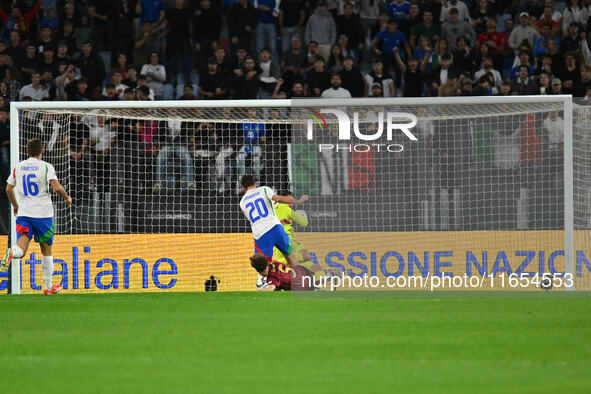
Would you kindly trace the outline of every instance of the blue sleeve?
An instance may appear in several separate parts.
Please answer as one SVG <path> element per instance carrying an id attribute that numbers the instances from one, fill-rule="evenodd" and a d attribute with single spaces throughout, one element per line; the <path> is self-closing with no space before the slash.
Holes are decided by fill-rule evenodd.
<path id="1" fill-rule="evenodd" d="M 158 7 L 159 11 L 166 11 L 166 6 L 165 8 L 164 0 L 160 0 Z"/>
<path id="2" fill-rule="evenodd" d="M 383 40 L 386 30 L 383 30 L 379 32 L 376 36 L 376 38 L 377 38 L 381 40 Z"/>
<path id="3" fill-rule="evenodd" d="M 263 124 L 259 124 L 259 137 L 264 137 L 266 134 L 265 125 Z"/>

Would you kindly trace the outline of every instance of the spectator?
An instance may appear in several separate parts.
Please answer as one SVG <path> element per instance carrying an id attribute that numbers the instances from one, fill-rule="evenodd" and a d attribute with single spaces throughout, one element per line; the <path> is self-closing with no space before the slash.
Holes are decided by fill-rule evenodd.
<path id="1" fill-rule="evenodd" d="M 457 76 L 457 72 L 452 65 L 451 56 L 448 54 L 444 54 L 441 58 L 438 66 L 431 70 L 429 74 L 428 78 L 430 85 L 430 93 L 432 96 L 436 96 L 440 86 L 446 83 L 448 76 L 449 72 L 453 71 Z"/>
<path id="2" fill-rule="evenodd" d="M 213 159 L 216 155 L 218 138 L 213 124 L 209 122 L 200 122 L 195 125 L 194 130 L 194 151 L 196 174 L 196 184 L 198 189 L 205 191 L 209 179 L 209 191 L 217 191 L 215 180 L 216 174 Z M 199 117 L 199 111 L 196 116 Z"/>
<path id="3" fill-rule="evenodd" d="M 130 57 L 132 56 L 134 47 L 135 30 L 134 21 L 136 16 L 134 7 L 131 0 L 115 0 L 111 8 L 108 17 L 110 42 L 111 60 L 111 64 L 117 64 L 121 53 Z M 118 66 L 124 73 L 126 64 L 123 65 L 119 64 Z"/>
<path id="4" fill-rule="evenodd" d="M 343 88 L 350 92 L 352 97 L 365 97 L 365 91 L 364 80 L 362 75 L 358 68 L 354 64 L 354 59 L 350 56 L 346 56 L 343 61 L 343 68 L 340 72 L 341 79 Z"/>
<path id="5" fill-rule="evenodd" d="M 562 82 L 560 79 L 556 78 L 555 77 L 552 81 L 552 94 L 556 95 L 560 95 L 563 94 L 562 86 Z"/>
<path id="6" fill-rule="evenodd" d="M 545 73 L 551 76 L 555 74 L 553 70 L 552 58 L 553 57 L 547 54 L 543 54 L 541 58 L 541 61 L 539 62 L 539 66 L 534 73 L 535 76 L 539 76 L 541 73 Z"/>
<path id="7" fill-rule="evenodd" d="M 438 40 L 435 46 L 435 51 L 431 52 L 426 50 L 426 55 L 428 58 L 428 63 L 421 63 L 421 71 L 429 71 L 438 66 L 443 55 L 448 54 L 450 59 L 453 59 L 453 56 L 450 50 L 449 44 L 446 38 L 442 38 Z"/>
<path id="8" fill-rule="evenodd" d="M 101 57 L 93 51 L 93 48 L 91 43 L 87 41 L 82 46 L 82 53 L 77 59 L 76 63 L 82 74 L 87 80 L 90 97 L 94 97 L 99 92 L 106 75 L 106 69 L 103 61 Z"/>
<path id="9" fill-rule="evenodd" d="M 277 56 L 276 46 L 275 44 L 277 37 L 277 19 L 279 12 L 280 0 L 254 0 L 254 6 L 256 10 L 257 17 L 256 36 L 256 50 L 259 54 L 263 48 L 267 48 L 270 50 L 272 58 Z"/>
<path id="10" fill-rule="evenodd" d="M 218 141 L 219 150 L 216 155 L 215 160 L 217 191 L 221 194 L 225 192 L 229 187 L 228 186 L 231 181 L 230 167 L 228 162 L 232 155 L 237 150 L 236 142 L 236 138 L 241 130 L 238 130 L 238 125 L 235 123 L 223 122 L 219 122 L 214 125 L 215 131 Z M 232 119 L 232 108 L 224 107 L 220 115 L 220 119 Z"/>
<path id="11" fill-rule="evenodd" d="M 210 58 L 208 62 L 208 68 L 206 73 L 202 73 L 199 80 L 198 93 L 201 99 L 223 99 L 227 98 L 227 93 L 226 82 L 222 74 L 218 72 L 218 64 L 214 58 Z"/>
<path id="12" fill-rule="evenodd" d="M 228 26 L 232 52 L 234 52 L 237 47 L 243 47 L 251 50 L 252 35 L 257 25 L 257 15 L 254 6 L 246 0 L 237 0 L 239 1 L 232 6 L 228 15 Z"/>
<path id="13" fill-rule="evenodd" d="M 282 73 L 282 78 L 286 80 L 289 84 L 303 73 L 303 69 L 306 62 L 306 55 L 301 47 L 301 40 L 297 35 L 291 38 L 291 44 L 288 51 L 284 52 L 281 58 L 280 66 Z"/>
<path id="14" fill-rule="evenodd" d="M 129 86 L 126 85 L 122 83 L 122 74 L 120 70 L 116 68 L 113 72 L 110 82 L 114 85 L 117 96 L 121 99 L 123 98 L 123 93 Z M 103 91 L 102 94 L 106 96 L 106 91 Z"/>
<path id="15" fill-rule="evenodd" d="M 143 31 L 139 38 L 135 44 L 135 54 L 134 59 L 135 63 L 139 68 L 145 64 L 149 63 L 150 59 L 150 55 L 153 51 L 155 47 L 155 42 L 157 38 L 157 33 L 153 31 L 152 24 L 150 21 L 145 21 L 143 25 Z"/>
<path id="16" fill-rule="evenodd" d="M 336 44 L 331 47 L 331 52 L 330 57 L 328 63 L 328 71 L 331 72 L 339 72 L 343 67 L 343 55 L 341 49 L 339 45 Z"/>
<path id="17" fill-rule="evenodd" d="M 76 38 L 76 44 L 75 49 L 81 49 L 82 45 L 86 42 L 92 42 L 93 37 L 94 33 L 94 29 L 90 22 L 88 15 L 82 15 L 80 18 L 80 23 L 78 28 L 75 28 L 76 24 L 72 22 L 66 22 L 64 25 L 64 36 L 65 38 L 67 33 L 68 35 Z M 72 27 L 72 29 L 69 28 Z"/>
<path id="18" fill-rule="evenodd" d="M 124 92 L 124 96 L 123 100 L 128 101 L 132 101 L 136 100 L 136 95 L 134 89 L 130 88 L 126 88 Z M 149 96 L 149 91 L 148 94 Z"/>
<path id="19" fill-rule="evenodd" d="M 67 86 L 76 79 L 75 69 L 75 65 L 70 63 L 71 64 L 66 64 L 66 66 L 63 73 L 55 79 L 56 87 L 56 96 L 58 101 L 64 101 L 68 99 Z"/>
<path id="20" fill-rule="evenodd" d="M 58 41 L 57 52 L 56 56 L 55 57 L 57 62 L 68 62 L 72 60 L 72 58 L 69 53 L 69 49 L 68 44 L 67 42 L 62 40 L 63 41 Z"/>
<path id="21" fill-rule="evenodd" d="M 586 25 L 589 15 L 587 7 L 582 7 L 579 0 L 569 0 L 569 6 L 563 11 L 562 30 L 564 36 L 568 35 L 568 30 L 573 23 L 577 24 Z"/>
<path id="22" fill-rule="evenodd" d="M 52 48 L 46 48 L 41 57 L 39 65 L 40 69 L 45 70 L 49 70 L 52 74 L 56 73 L 57 69 L 57 63 L 54 58 L 54 52 Z"/>
<path id="23" fill-rule="evenodd" d="M 193 125 L 188 122 L 177 119 L 182 116 L 177 109 L 169 109 L 169 120 L 160 122 L 159 127 L 161 135 L 161 145 L 156 161 L 156 181 L 154 184 L 154 191 L 157 192 L 161 190 L 168 191 L 173 191 L 176 187 L 176 173 L 180 172 L 181 178 L 180 180 L 182 189 L 195 190 L 194 174 L 195 170 L 193 158 L 189 153 L 189 145 L 193 139 Z M 177 158 L 181 161 L 179 171 L 170 165 L 170 160 Z"/>
<path id="24" fill-rule="evenodd" d="M 47 69 L 42 70 L 41 79 L 41 84 L 48 93 L 48 99 L 52 101 L 56 99 L 56 85 L 53 78 L 53 74 L 51 70 Z"/>
<path id="25" fill-rule="evenodd" d="M 290 48 L 290 42 L 293 46 L 292 38 L 296 37 L 301 38 L 303 27 L 305 20 L 305 5 L 303 0 L 281 0 L 279 7 L 279 24 L 281 39 L 281 45 L 284 52 Z"/>
<path id="26" fill-rule="evenodd" d="M 493 63 L 496 68 L 501 69 L 504 61 L 503 57 L 505 42 L 504 35 L 496 31 L 496 24 L 494 18 L 486 18 L 486 29 L 478 35 L 476 44 L 479 48 L 484 43 L 488 44 L 489 54 L 493 59 Z"/>
<path id="27" fill-rule="evenodd" d="M 549 23 L 545 23 L 539 31 L 542 34 L 535 40 L 534 47 L 534 52 L 536 56 L 544 55 L 546 51 L 547 42 L 553 38 L 551 29 L 551 25 Z"/>
<path id="28" fill-rule="evenodd" d="M 381 11 L 377 20 L 371 25 L 370 32 L 370 38 L 375 36 L 379 33 L 387 28 L 388 23 L 389 19 L 388 15 L 386 11 Z"/>
<path id="29" fill-rule="evenodd" d="M 179 96 L 177 100 L 197 100 L 197 98 L 193 93 L 193 86 L 190 84 L 185 84 L 183 90 L 183 95 Z"/>
<path id="30" fill-rule="evenodd" d="M 388 22 L 387 29 L 380 32 L 371 42 L 372 48 L 376 56 L 381 56 L 383 61 L 385 61 L 387 66 L 394 60 L 394 48 L 400 51 L 401 57 L 405 59 L 411 56 L 410 48 L 404 34 L 397 29 L 397 22 L 391 18 Z M 379 50 L 377 44 L 381 44 Z"/>
<path id="31" fill-rule="evenodd" d="M 350 98 L 352 97 L 350 92 L 342 87 L 342 82 L 340 74 L 337 72 L 333 72 L 331 75 L 330 82 L 331 88 L 324 90 L 321 94 L 321 98 Z"/>
<path id="32" fill-rule="evenodd" d="M 514 50 L 517 56 L 517 50 L 524 40 L 528 42 L 530 47 L 533 47 L 536 39 L 540 37 L 540 33 L 534 28 L 530 24 L 530 15 L 526 12 L 521 12 L 519 19 L 520 25 L 514 28 L 511 33 L 508 40 L 509 46 Z"/>
<path id="33" fill-rule="evenodd" d="M 119 100 L 119 96 L 115 83 L 109 82 L 103 90 L 103 93 L 99 96 L 98 100 L 105 101 L 117 101 Z"/>
<path id="34" fill-rule="evenodd" d="M 116 59 L 116 63 L 112 64 L 109 76 L 111 79 L 115 70 L 119 71 L 121 75 L 122 80 L 123 79 L 127 78 L 127 69 L 129 66 L 127 60 L 127 56 L 125 53 L 121 52 L 117 54 Z"/>
<path id="35" fill-rule="evenodd" d="M 452 71 L 448 73 L 447 79 L 445 83 L 440 86 L 439 85 L 437 97 L 443 97 L 458 96 L 460 93 L 461 81 L 456 73 Z"/>
<path id="36" fill-rule="evenodd" d="M 232 67 L 231 61 L 227 55 L 226 57 L 226 49 L 220 47 L 215 50 L 214 54 L 214 58 L 217 65 L 218 66 L 217 71 L 222 77 L 226 78 L 229 73 Z M 244 56 L 246 55 L 246 51 L 244 51 Z"/>
<path id="37" fill-rule="evenodd" d="M 534 95 L 538 94 L 539 90 L 535 83 L 530 77 L 530 67 L 526 65 L 518 65 L 518 71 L 517 78 L 511 84 L 511 88 L 512 94 L 525 95 Z"/>
<path id="38" fill-rule="evenodd" d="M 455 0 L 451 0 L 448 2 L 444 2 L 442 5 L 439 21 L 443 24 L 451 20 L 450 16 L 453 9 L 457 10 L 459 16 L 457 20 L 470 23 L 470 17 L 469 10 L 465 3 L 461 1 Z"/>
<path id="39" fill-rule="evenodd" d="M 148 84 L 146 75 L 140 74 L 137 79 L 137 85 L 136 90 L 142 87 L 144 87 L 147 89 L 142 89 L 142 91 L 146 91 L 148 95 L 149 100 L 155 100 L 155 94 L 153 89 Z M 138 94 L 138 98 L 142 99 L 144 98 L 141 98 Z"/>
<path id="40" fill-rule="evenodd" d="M 579 79 L 580 73 L 579 68 L 576 62 L 574 53 L 570 52 L 565 54 L 565 58 L 563 66 L 558 73 L 558 77 L 562 80 L 562 84 L 563 90 L 565 94 L 571 94 L 573 91 L 573 86 L 575 82 Z"/>
<path id="41" fill-rule="evenodd" d="M 457 38 L 457 49 L 453 53 L 453 58 L 454 66 L 458 69 L 463 73 L 470 75 L 472 75 L 476 69 L 477 65 L 477 59 L 475 55 L 472 51 L 470 45 L 467 41 L 466 37 L 461 36 Z"/>
<path id="42" fill-rule="evenodd" d="M 71 114 L 69 128 L 69 143 L 70 157 L 71 175 L 76 179 L 81 180 L 78 182 L 72 182 L 72 197 L 83 201 L 90 198 L 84 195 L 84 189 L 88 187 L 89 181 L 89 163 L 87 151 L 90 146 L 90 128 L 81 120 L 82 116 L 78 114 Z"/>
<path id="43" fill-rule="evenodd" d="M 281 77 L 281 72 L 279 66 L 275 61 L 271 59 L 271 53 L 269 49 L 263 48 L 259 55 L 259 67 L 261 71 L 259 78 L 259 98 L 271 98 L 277 80 Z"/>
<path id="44" fill-rule="evenodd" d="M 23 15 L 19 7 L 11 7 L 10 14 L 9 16 L 0 6 L 0 20 L 3 24 L 2 35 L 3 38 L 8 40 L 13 31 L 20 33 L 25 37 L 29 38 L 29 31 L 31 23 L 40 10 L 41 3 L 40 1 L 36 1 L 31 10 Z M 17 2 L 13 2 L 14 5 Z"/>
<path id="45" fill-rule="evenodd" d="M 511 94 L 511 81 L 507 80 L 504 80 L 498 88 L 498 96 L 507 96 Z"/>
<path id="46" fill-rule="evenodd" d="M 306 83 L 304 92 L 305 96 L 312 97 L 320 97 L 321 93 L 325 90 L 330 86 L 330 77 L 328 73 L 325 69 L 325 64 L 324 59 L 320 56 L 318 56 L 315 61 L 313 70 L 309 72 L 306 79 Z"/>
<path id="47" fill-rule="evenodd" d="M 409 58 L 408 62 L 408 66 L 403 63 L 398 53 L 395 54 L 395 59 L 399 66 L 404 76 L 405 83 L 403 97 L 422 97 L 424 90 L 424 80 L 422 72 L 420 71 L 418 58 L 414 57 Z M 428 57 L 424 57 L 422 62 L 426 63 Z"/>
<path id="48" fill-rule="evenodd" d="M 539 90 L 539 94 L 542 95 L 547 95 L 552 93 L 552 91 L 549 74 L 545 72 L 543 72 L 539 74 L 538 84 Z"/>
<path id="49" fill-rule="evenodd" d="M 166 60 L 168 61 L 170 78 L 174 86 L 189 83 L 191 79 L 190 75 L 191 71 L 192 53 L 190 41 L 190 27 L 192 19 L 191 11 L 184 7 L 184 0 L 175 0 L 175 6 L 167 11 L 168 37 Z M 182 81 L 177 77 L 182 75 Z"/>
<path id="50" fill-rule="evenodd" d="M 46 9 L 44 17 L 40 19 L 40 25 L 46 25 L 50 27 L 52 32 L 54 32 L 58 29 L 59 25 L 59 24 L 55 7 L 51 7 Z"/>
<path id="51" fill-rule="evenodd" d="M 41 61 L 39 55 L 38 57 L 36 46 L 30 42 L 26 47 L 26 53 L 24 57 L 15 59 L 15 62 L 20 72 L 23 81 L 26 83 L 30 82 L 33 71 L 39 70 Z"/>
<path id="52" fill-rule="evenodd" d="M 366 33 L 362 31 L 360 19 L 358 15 L 354 13 L 354 6 L 350 3 L 344 4 L 344 13 L 336 18 L 336 25 L 338 34 L 346 37 L 347 41 L 356 51 L 363 52 Z"/>
<path id="53" fill-rule="evenodd" d="M 535 67 L 533 63 L 534 59 L 533 60 L 531 56 L 529 50 L 527 46 L 521 48 L 519 52 L 519 57 L 515 60 L 514 64 L 517 64 L 509 71 L 509 79 L 513 79 L 517 78 L 518 70 L 521 65 L 528 66 L 531 76 L 535 71 Z"/>
<path id="54" fill-rule="evenodd" d="M 88 88 L 88 83 L 86 77 L 80 77 L 82 78 L 76 79 L 69 83 L 66 87 L 66 91 L 68 95 L 68 101 L 86 101 L 90 100 L 93 96 Z"/>
<path id="55" fill-rule="evenodd" d="M 493 19 L 494 21 L 495 14 L 488 0 L 479 0 L 477 6 L 473 9 L 471 21 L 472 27 L 477 35 L 483 33 L 487 28 L 487 19 Z"/>
<path id="56" fill-rule="evenodd" d="M 207 69 L 207 59 L 214 55 L 214 43 L 216 47 L 220 37 L 222 26 L 221 13 L 218 7 L 211 7 L 211 0 L 202 0 L 194 12 L 195 16 L 193 19 L 193 38 L 195 46 L 195 51 L 196 57 L 195 62 L 196 66 L 199 71 Z"/>
<path id="57" fill-rule="evenodd" d="M 153 99 L 153 93 L 149 87 L 149 86 L 145 85 L 138 85 L 138 86 L 135 90 L 136 92 L 137 100 L 142 101 L 152 101 Z"/>
<path id="58" fill-rule="evenodd" d="M 554 37 L 561 33 L 561 25 L 558 21 L 554 20 L 554 11 L 552 5 L 548 3 L 545 4 L 543 13 L 539 20 L 535 23 L 535 27 L 541 35 L 544 35 L 548 27 L 550 31 L 549 30 L 547 37 Z"/>
<path id="59" fill-rule="evenodd" d="M 478 85 L 471 90 L 471 95 L 474 96 L 490 96 L 492 92 L 490 82 L 490 80 L 487 75 L 481 75 L 478 81 Z"/>
<path id="60" fill-rule="evenodd" d="M 23 87 L 20 91 L 20 98 L 21 102 L 25 97 L 30 97 L 34 101 L 41 101 L 45 99 L 49 98 L 49 93 L 41 83 L 41 76 L 38 71 L 33 71 L 31 77 L 31 84 L 23 86 Z"/>
<path id="61" fill-rule="evenodd" d="M 457 9 L 452 8 L 449 13 L 449 21 L 443 24 L 441 30 L 442 37 L 447 39 L 450 44 L 452 50 L 457 50 L 457 40 L 460 36 L 464 36 L 469 41 L 470 45 L 473 45 L 475 41 L 475 34 L 471 26 L 468 22 L 459 19 L 459 15 Z"/>
<path id="62" fill-rule="evenodd" d="M 410 7 L 410 3 L 405 0 L 394 0 L 389 4 L 387 8 L 388 16 L 393 19 L 397 22 L 398 26 L 402 26 L 405 22 L 409 14 Z"/>
<path id="63" fill-rule="evenodd" d="M 238 166 L 240 176 L 244 174 L 250 173 L 254 175 L 256 179 L 260 179 L 260 175 L 262 167 L 262 163 L 263 147 L 266 140 L 266 133 L 265 124 L 248 121 L 240 124 L 243 140 L 243 145 L 240 149 L 237 156 Z M 249 108 L 247 111 L 247 118 L 251 120 L 259 119 L 258 118 L 257 108 Z M 252 171 L 248 171 L 246 168 L 246 161 L 247 159 L 251 161 L 252 165 Z"/>
<path id="64" fill-rule="evenodd" d="M 161 100 L 163 92 L 163 85 L 167 78 L 165 65 L 159 64 L 160 58 L 159 52 L 152 52 L 150 55 L 150 63 L 142 66 L 140 73 L 146 76 L 146 80 L 149 85 L 154 91 L 154 100 Z"/>
<path id="65" fill-rule="evenodd" d="M 369 87 L 369 91 L 371 92 L 371 97 L 377 98 L 384 97 L 383 93 L 382 84 L 378 83 L 374 83 Z"/>
<path id="66" fill-rule="evenodd" d="M 369 89 L 374 83 L 380 83 L 382 86 L 382 90 L 384 97 L 394 97 L 396 92 L 393 78 L 388 71 L 384 70 L 384 64 L 380 58 L 375 58 L 372 63 L 372 71 L 364 77 L 368 88 L 367 96 L 371 97 L 372 92 Z"/>
<path id="67" fill-rule="evenodd" d="M 358 58 L 360 62 L 362 57 L 362 52 L 359 52 L 359 56 L 357 53 L 358 53 L 356 49 L 351 48 L 347 36 L 343 34 L 341 34 L 338 38 L 336 46 L 337 45 L 338 45 L 340 49 L 343 56 L 351 56 L 354 60 Z"/>
<path id="68" fill-rule="evenodd" d="M 319 1 L 315 11 L 309 18 L 306 27 L 305 36 L 305 40 L 308 44 L 312 41 L 317 42 L 319 55 L 325 59 L 329 58 L 331 45 L 335 43 L 336 39 L 336 25 L 332 15 L 328 12 L 325 2 Z"/>
<path id="69" fill-rule="evenodd" d="M 3 81 L 0 81 L 0 107 L 5 108 L 9 108 L 10 104 L 12 100 L 12 93 L 9 85 L 5 80 L 1 80 Z"/>
<path id="70" fill-rule="evenodd" d="M 74 35 L 77 35 L 79 33 L 80 23 L 82 19 L 78 13 L 77 13 L 73 3 L 66 3 L 63 7 L 63 11 L 59 17 L 62 29 L 66 23 L 71 23 L 74 28 Z M 89 19 L 85 14 L 87 24 L 89 25 Z M 87 40 L 91 40 L 93 37 L 86 37 Z"/>
<path id="71" fill-rule="evenodd" d="M 274 90 L 272 97 L 273 99 L 300 98 L 304 97 L 304 87 L 302 81 L 294 81 L 291 86 L 291 88 L 287 87 L 283 79 L 279 79 L 277 83 Z"/>
<path id="72" fill-rule="evenodd" d="M 404 33 L 407 38 L 410 38 L 414 27 L 422 22 L 422 17 L 420 14 L 419 4 L 414 1 L 410 4 L 409 13 L 404 22 L 400 26 L 400 30 Z"/>
<path id="73" fill-rule="evenodd" d="M 569 52 L 577 51 L 580 47 L 581 43 L 581 39 L 579 31 L 579 26 L 573 22 L 568 28 L 568 34 L 562 39 L 560 47 L 560 51 L 563 55 Z"/>
<path id="74" fill-rule="evenodd" d="M 424 37 L 430 42 L 435 42 L 439 39 L 441 32 L 441 26 L 437 23 L 433 23 L 433 13 L 430 9 L 423 10 L 423 23 L 416 25 L 412 30 L 412 34 L 410 37 L 409 42 L 412 48 L 414 49 L 417 38 Z"/>
<path id="75" fill-rule="evenodd" d="M 41 28 L 41 33 L 40 40 L 37 41 L 36 45 L 38 52 L 42 54 L 46 50 L 55 51 L 57 47 L 56 42 L 53 40 L 51 26 L 46 25 Z"/>
<path id="76" fill-rule="evenodd" d="M 471 79 L 467 77 L 465 77 L 461 82 L 460 96 L 471 96 L 473 91 L 473 83 Z"/>
<path id="77" fill-rule="evenodd" d="M 93 19 L 93 34 L 92 41 L 95 47 L 99 51 L 104 51 L 111 46 L 109 45 L 116 43 L 110 40 L 111 38 L 109 34 L 109 14 L 114 4 L 114 0 L 93 0 L 89 5 L 89 14 Z M 123 37 L 117 37 L 117 39 L 123 39 Z"/>
<path id="78" fill-rule="evenodd" d="M 573 93 L 573 97 L 584 97 L 587 90 L 591 85 L 591 67 L 587 65 L 582 65 L 580 68 L 580 76 L 574 86 Z"/>
<path id="79" fill-rule="evenodd" d="M 502 82 L 502 78 L 500 72 L 493 68 L 493 62 L 491 56 L 485 56 L 482 60 L 482 65 L 481 69 L 474 74 L 474 78 L 478 80 L 480 79 L 480 77 L 490 72 L 493 76 L 494 81 L 494 85 L 492 91 L 493 95 L 497 93 L 497 88 Z"/>
<path id="80" fill-rule="evenodd" d="M 251 56 L 247 56 L 244 63 L 244 67 L 240 71 L 236 95 L 236 98 L 245 99 L 256 99 L 258 96 L 261 68 L 256 65 L 255 61 Z"/>
<path id="81" fill-rule="evenodd" d="M 563 164 L 563 159 L 564 149 L 563 145 L 564 141 L 564 121 L 557 111 L 551 111 L 543 122 L 543 126 L 542 131 L 544 138 L 548 143 L 548 153 L 544 155 L 544 159 L 546 162 L 546 168 L 557 169 Z"/>
<path id="82" fill-rule="evenodd" d="M 138 79 L 138 75 L 137 70 L 135 66 L 131 66 L 127 68 L 127 76 L 122 82 L 122 84 L 127 86 L 130 88 L 135 89 L 137 85 Z"/>

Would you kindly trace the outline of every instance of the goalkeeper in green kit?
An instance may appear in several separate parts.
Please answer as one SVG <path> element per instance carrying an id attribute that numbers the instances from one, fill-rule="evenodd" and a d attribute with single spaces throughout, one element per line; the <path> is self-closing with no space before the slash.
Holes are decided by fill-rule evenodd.
<path id="1" fill-rule="evenodd" d="M 291 204 L 279 203 L 275 203 L 275 212 L 283 227 L 291 240 L 293 249 L 292 254 L 297 262 L 309 269 L 310 268 L 305 266 L 309 263 L 312 264 L 310 255 L 303 245 L 294 238 L 293 223 L 305 227 L 308 225 L 308 220 L 305 212 L 303 211 L 292 210 Z M 275 248 L 274 251 L 274 260 L 284 263 L 289 265 L 282 253 Z M 281 194 L 287 196 L 291 196 L 292 194 L 289 190 Z"/>

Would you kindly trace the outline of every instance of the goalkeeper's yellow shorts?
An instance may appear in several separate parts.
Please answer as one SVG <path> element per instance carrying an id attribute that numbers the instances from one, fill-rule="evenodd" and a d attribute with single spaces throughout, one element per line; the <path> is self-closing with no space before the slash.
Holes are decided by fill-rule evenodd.
<path id="1" fill-rule="evenodd" d="M 295 239 L 291 237 L 292 247 L 292 254 L 297 261 L 303 261 L 303 257 L 302 255 L 301 250 L 305 250 L 305 247 L 299 242 Z M 289 264 L 286 260 L 283 254 L 276 248 L 274 248 L 274 253 L 273 258 L 275 261 L 282 262 L 282 263 Z"/>

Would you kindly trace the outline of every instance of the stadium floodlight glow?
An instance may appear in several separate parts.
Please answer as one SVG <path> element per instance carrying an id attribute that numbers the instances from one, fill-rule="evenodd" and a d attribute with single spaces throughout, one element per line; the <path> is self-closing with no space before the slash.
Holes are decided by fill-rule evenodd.
<path id="1" fill-rule="evenodd" d="M 313 262 L 339 270 L 348 276 L 442 276 L 565 273 L 575 278 L 569 289 L 590 289 L 591 167 L 591 107 L 574 105 L 570 96 L 515 96 L 427 98 L 254 100 L 213 101 L 25 102 L 11 103 L 11 165 L 23 160 L 26 140 L 39 136 L 46 144 L 45 160 L 53 164 L 60 180 L 75 198 L 72 209 L 54 198 L 56 226 L 54 253 L 56 274 L 65 281 L 64 293 L 79 291 L 200 291 L 211 274 L 220 279 L 218 290 L 254 290 L 256 278 L 247 260 L 253 252 L 252 238 L 237 204 L 240 174 L 252 171 L 266 186 L 312 196 L 303 208 L 310 222 L 306 228 L 295 227 L 297 240 L 306 247 Z M 34 292 L 38 285 L 38 250 L 32 246 L 26 257 L 12 262 L 11 289 L 13 294 Z M 12 216 L 11 244 L 16 242 L 15 220 Z"/>

